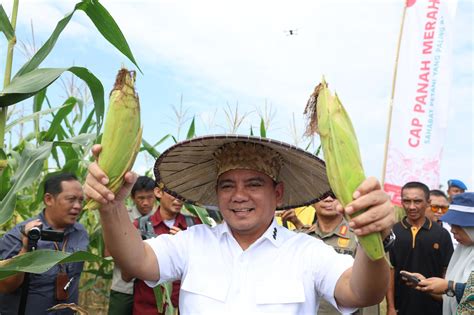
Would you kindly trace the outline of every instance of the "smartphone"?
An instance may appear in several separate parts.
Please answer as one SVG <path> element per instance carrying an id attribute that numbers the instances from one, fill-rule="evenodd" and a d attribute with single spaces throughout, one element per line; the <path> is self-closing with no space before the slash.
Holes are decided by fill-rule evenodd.
<path id="1" fill-rule="evenodd" d="M 407 279 L 407 281 L 416 285 L 421 281 L 420 279 L 415 276 L 412 275 L 407 273 L 408 272 L 400 271 L 400 275 L 401 274 L 403 278 Z"/>

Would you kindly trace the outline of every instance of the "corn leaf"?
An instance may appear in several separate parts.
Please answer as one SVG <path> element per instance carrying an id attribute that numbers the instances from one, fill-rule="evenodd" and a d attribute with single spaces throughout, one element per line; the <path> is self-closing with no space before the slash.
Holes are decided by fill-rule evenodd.
<path id="1" fill-rule="evenodd" d="M 186 138 L 187 140 L 189 139 L 193 139 L 191 138 L 195 137 L 195 117 L 193 117 L 192 121 L 188 130 Z"/>
<path id="2" fill-rule="evenodd" d="M 50 127 L 47 132 L 42 138 L 43 141 L 53 141 L 54 139 L 58 134 L 61 127 L 61 124 L 66 118 L 70 113 L 74 107 L 76 103 L 76 98 L 72 97 L 70 97 L 64 102 L 64 106 L 58 111 L 50 125 Z"/>
<path id="3" fill-rule="evenodd" d="M 66 263 L 87 261 L 92 262 L 98 262 L 104 259 L 86 251 L 78 251 L 73 253 L 50 250 L 38 250 L 30 252 L 1 261 L 0 262 L 0 280 L 20 272 L 25 272 L 37 274 L 43 273 L 47 271 L 55 265 L 59 263 Z"/>
<path id="4" fill-rule="evenodd" d="M 10 176 L 11 178 L 12 169 L 10 165 L 7 165 L 0 173 L 0 200 L 3 200 L 8 191 L 9 191 L 11 187 Z M 5 160 L 6 160 L 7 157 L 3 149 L 0 149 L 0 159 Z"/>
<path id="5" fill-rule="evenodd" d="M 170 137 L 172 137 L 172 135 L 170 134 L 168 134 L 166 135 L 156 142 L 153 146 L 154 147 L 156 147 L 160 145 L 166 140 Z"/>
<path id="6" fill-rule="evenodd" d="M 200 219 L 202 223 L 209 225 L 211 225 L 211 223 L 209 219 L 209 216 L 206 209 L 201 207 L 200 207 L 190 204 L 185 203 L 184 205 L 185 209 Z"/>
<path id="7" fill-rule="evenodd" d="M 69 68 L 48 68 L 36 69 L 20 76 L 16 76 L 6 88 L 0 92 L 0 107 L 8 106 L 17 103 L 34 95 L 47 87 L 60 77 L 65 71 L 69 71 L 81 79 L 87 84 L 92 96 L 94 104 L 94 108 L 96 113 L 97 131 L 99 131 L 102 124 L 104 113 L 104 89 L 101 82 L 88 69 L 81 67 L 71 67 Z"/>
<path id="8" fill-rule="evenodd" d="M 165 292 L 165 297 L 167 302 L 167 306 L 165 315 L 174 315 L 175 313 L 175 309 L 171 301 L 172 291 L 173 287 L 172 282 L 167 282 L 162 284 L 163 287 Z"/>
<path id="9" fill-rule="evenodd" d="M 140 152 L 143 151 L 145 151 L 149 153 L 155 159 L 159 157 L 160 153 L 149 143 L 144 139 L 142 139 L 142 146 L 140 150 Z"/>
<path id="10" fill-rule="evenodd" d="M 62 108 L 67 105 L 68 104 L 53 108 L 35 112 L 32 114 L 18 118 L 10 123 L 5 127 L 5 131 L 6 133 L 10 131 L 14 127 L 19 124 L 23 124 L 24 123 L 38 118 L 45 115 L 50 114 Z"/>
<path id="11" fill-rule="evenodd" d="M 17 198 L 17 193 L 22 189 L 31 185 L 39 176 L 43 168 L 44 161 L 49 157 L 52 147 L 52 142 L 47 142 L 36 148 L 25 147 L 21 155 L 17 171 L 15 173 L 12 179 L 13 184 L 0 203 L 0 226 L 10 219 L 14 210 Z"/>
<path id="12" fill-rule="evenodd" d="M 153 288 L 153 290 L 155 298 L 156 305 L 157 307 L 158 313 L 162 314 L 164 305 L 164 301 L 163 290 L 161 286 L 162 285 L 158 285 Z"/>
<path id="13" fill-rule="evenodd" d="M 0 31 L 4 33 L 8 41 L 10 41 L 15 35 L 13 28 L 4 9 L 2 5 L 0 3 Z"/>
<path id="14" fill-rule="evenodd" d="M 88 116 L 84 122 L 79 132 L 79 134 L 88 133 L 91 128 L 95 123 L 92 119 L 94 115 L 95 111 L 93 109 L 89 114 Z"/>
<path id="15" fill-rule="evenodd" d="M 87 14 L 98 30 L 104 37 L 106 39 L 123 54 L 142 72 L 135 59 L 123 34 L 111 15 L 100 3 L 99 1 L 92 0 L 82 1 L 83 6 L 79 8 Z"/>
<path id="16" fill-rule="evenodd" d="M 145 151 L 149 153 L 155 159 L 159 157 L 161 153 L 157 150 L 156 151 L 156 147 L 163 143 L 166 140 L 172 136 L 171 134 L 167 134 L 158 141 L 158 142 L 153 145 L 152 145 L 144 139 L 142 137 L 142 147 L 140 148 L 140 152 Z"/>
<path id="17" fill-rule="evenodd" d="M 76 10 L 82 10 L 87 14 L 99 31 L 105 38 L 140 69 L 136 62 L 125 38 L 120 29 L 106 9 L 98 1 L 92 0 L 85 0 L 76 4 L 73 11 L 58 22 L 55 29 L 49 38 L 41 48 L 37 52 L 17 73 L 14 78 L 27 73 L 37 68 L 48 55 L 56 44 L 58 38 L 71 19 Z"/>
<path id="18" fill-rule="evenodd" d="M 266 130 L 264 120 L 265 119 L 261 118 L 260 127 L 260 137 L 265 138 L 266 138 Z"/>

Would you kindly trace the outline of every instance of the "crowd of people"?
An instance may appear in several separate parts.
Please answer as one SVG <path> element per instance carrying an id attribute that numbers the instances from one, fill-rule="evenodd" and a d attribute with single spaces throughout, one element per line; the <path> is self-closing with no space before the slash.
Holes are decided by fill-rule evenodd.
<path id="1" fill-rule="evenodd" d="M 421 182 L 408 182 L 400 189 L 405 218 L 396 223 L 393 207 L 376 178 L 367 178 L 355 192 L 353 202 L 343 207 L 329 188 L 322 161 L 306 152 L 279 142 L 249 137 L 228 136 L 224 137 L 204 137 L 176 144 L 161 155 L 155 165 L 155 179 L 127 172 L 123 186 L 115 195 L 106 186 L 108 178 L 95 162 L 91 164 L 85 183 L 80 183 L 74 174 L 61 173 L 50 176 L 44 182 L 44 209 L 40 214 L 17 225 L 0 239 L 0 259 L 7 259 L 39 248 L 70 252 L 86 250 L 89 242 L 86 230 L 78 221 L 85 196 L 100 203 L 99 210 L 106 248 L 103 256 L 112 256 L 115 262 L 108 309 L 110 314 L 164 314 L 169 305 L 158 311 L 154 287 L 165 282 L 172 282 L 171 304 L 182 314 L 381 314 L 380 303 L 386 297 L 386 314 L 468 314 L 473 312 L 474 226 L 474 196 L 460 180 L 449 180 L 447 194 L 440 190 L 431 190 Z M 77 262 L 57 265 L 43 274 L 19 273 L 0 281 L 0 314 L 54 314 L 46 310 L 59 303 L 78 303 L 79 281 L 84 263 Z M 357 236 L 380 232 L 388 259 L 370 260 L 358 243 Z M 219 209 L 223 220 L 213 227 L 204 224 L 196 217 L 182 213 L 183 202 Z M 302 187 L 300 178 L 311 178 L 311 185 Z M 362 209 L 367 211 L 350 220 L 346 217 Z M 39 231 L 41 238 L 33 240 L 31 236 L 32 231 Z M 92 151 L 97 157 L 100 153 L 100 146 L 95 146 Z M 67 308 L 55 314 L 72 314 Z M 134 205 L 127 209 L 128 196 Z"/>

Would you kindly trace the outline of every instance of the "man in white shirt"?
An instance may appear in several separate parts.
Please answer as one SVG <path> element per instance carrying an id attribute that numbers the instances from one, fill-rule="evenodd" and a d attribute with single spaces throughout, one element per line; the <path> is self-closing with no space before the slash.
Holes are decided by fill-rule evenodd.
<path id="1" fill-rule="evenodd" d="M 124 270 L 152 285 L 181 278 L 180 313 L 185 314 L 315 314 L 322 296 L 344 313 L 357 308 L 378 303 L 383 299 L 388 285 L 389 271 L 387 262 L 383 259 L 371 262 L 362 249 L 358 250 L 354 262 L 349 255 L 340 255 L 321 241 L 306 235 L 293 233 L 277 225 L 274 216 L 275 209 L 293 208 L 313 203 L 330 191 L 323 162 L 316 157 L 295 147 L 268 139 L 239 136 L 214 136 L 197 138 L 176 144 L 161 155 L 155 165 L 155 177 L 159 187 L 186 202 L 209 205 L 218 205 L 225 222 L 213 228 L 203 225 L 195 226 L 173 237 L 165 235 L 143 242 L 131 224 L 126 224 L 126 211 L 123 201 L 135 179 L 135 174 L 126 173 L 124 187 L 114 195 L 105 186 L 108 179 L 95 162 L 91 164 L 84 188 L 86 195 L 101 204 L 100 213 L 105 239 L 114 258 Z M 389 235 L 395 221 L 393 209 L 388 198 L 375 178 L 367 178 L 354 194 L 354 201 L 339 211 L 351 214 L 363 209 L 368 210 L 349 222 L 357 236 L 374 232 L 381 232 L 383 238 Z M 101 148 L 96 146 L 93 151 L 97 156 Z M 286 279 L 280 277 L 283 270 Z"/>

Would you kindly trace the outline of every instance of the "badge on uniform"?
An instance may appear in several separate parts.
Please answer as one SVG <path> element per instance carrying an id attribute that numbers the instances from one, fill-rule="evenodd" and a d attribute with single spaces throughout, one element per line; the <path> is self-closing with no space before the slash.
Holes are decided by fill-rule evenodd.
<path id="1" fill-rule="evenodd" d="M 348 247 L 350 242 L 350 239 L 341 237 L 339 237 L 337 242 L 339 247 Z"/>

